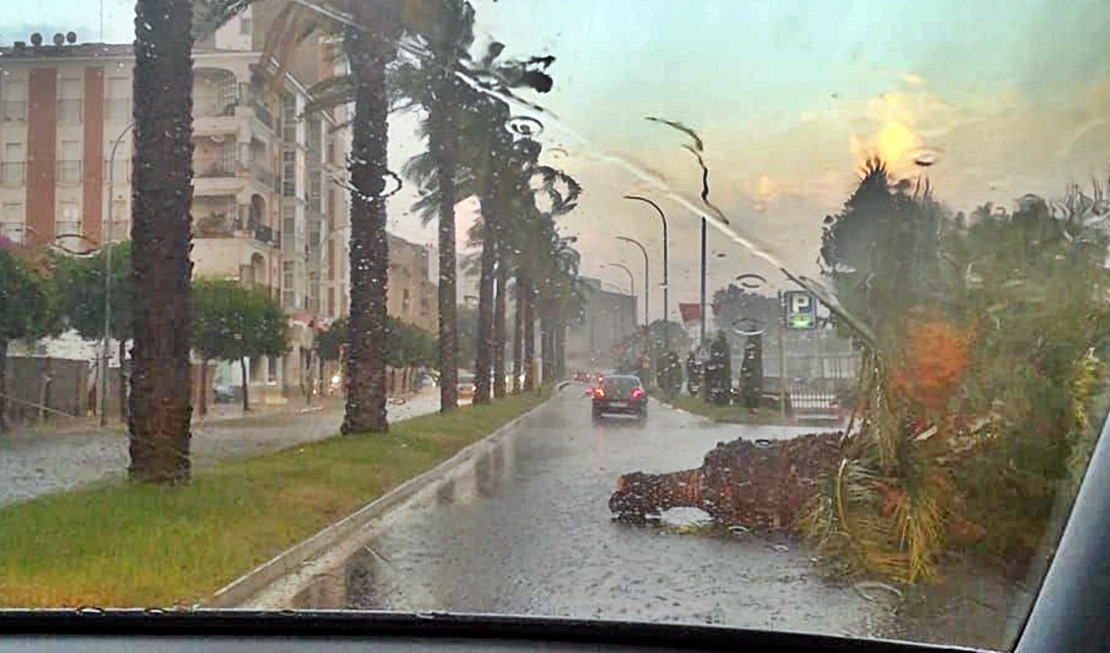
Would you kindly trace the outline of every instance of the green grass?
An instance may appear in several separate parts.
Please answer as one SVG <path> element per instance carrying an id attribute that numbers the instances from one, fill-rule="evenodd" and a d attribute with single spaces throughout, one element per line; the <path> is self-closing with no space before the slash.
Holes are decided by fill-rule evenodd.
<path id="1" fill-rule="evenodd" d="M 142 607 L 188 605 L 202 601 L 231 580 L 442 461 L 545 400 L 539 395 L 522 395 L 484 406 L 464 408 L 447 417 L 432 414 L 393 424 L 388 434 L 336 437 L 251 459 L 225 463 L 195 471 L 191 484 L 176 488 L 146 486 L 121 480 L 52 495 L 0 509 L 0 607 L 59 607 L 63 606 Z"/>
<path id="2" fill-rule="evenodd" d="M 740 423 L 773 424 L 795 424 L 796 420 L 789 418 L 782 418 L 777 409 L 764 407 L 755 415 L 750 414 L 746 407 L 735 405 L 721 406 L 709 403 L 700 398 L 696 398 L 684 393 L 669 398 L 662 395 L 655 395 L 659 400 L 674 407 L 721 422 Z"/>

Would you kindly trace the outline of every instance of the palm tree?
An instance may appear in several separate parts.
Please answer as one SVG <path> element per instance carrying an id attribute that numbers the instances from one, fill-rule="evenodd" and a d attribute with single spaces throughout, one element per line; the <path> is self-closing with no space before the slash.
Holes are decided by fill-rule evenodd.
<path id="1" fill-rule="evenodd" d="M 315 110 L 335 103 L 354 102 L 354 118 L 352 122 L 350 242 L 350 289 L 349 344 L 346 363 L 346 407 L 342 433 L 382 432 L 388 429 L 386 414 L 386 335 L 388 267 L 385 185 L 390 174 L 387 157 L 389 98 L 386 69 L 396 56 L 398 42 L 407 21 L 420 14 L 419 3 L 400 3 L 390 0 L 306 0 L 287 4 L 275 17 L 263 56 L 267 63 L 272 56 L 279 61 L 279 78 L 294 49 L 291 45 L 322 31 L 342 34 L 344 52 L 350 67 L 350 75 L 327 79 L 313 88 L 322 94 L 310 107 Z M 212 24 L 220 24 L 259 0 L 214 0 L 209 10 Z"/>
<path id="2" fill-rule="evenodd" d="M 428 50 L 423 60 L 404 60 L 393 75 L 393 90 L 423 107 L 428 116 L 421 129 L 428 142 L 428 153 L 419 156 L 406 167 L 406 176 L 414 178 L 433 201 L 426 204 L 422 215 L 427 221 L 434 217 L 438 218 L 438 249 L 439 285 L 438 289 L 440 396 L 440 410 L 445 413 L 457 407 L 457 359 L 458 343 L 456 305 L 457 300 L 456 243 L 454 206 L 458 198 L 455 186 L 457 171 L 460 110 L 456 103 L 463 95 L 462 82 L 458 76 L 473 41 L 474 8 L 464 0 L 439 0 L 418 33 Z"/>
<path id="3" fill-rule="evenodd" d="M 174 484 L 186 482 L 190 476 L 191 367 L 189 358 L 192 341 L 190 278 L 192 267 L 189 257 L 192 190 L 192 0 L 137 0 L 135 24 L 133 202 L 131 258 L 134 282 L 133 344 L 128 423 L 130 435 L 130 477 L 141 481 Z"/>
<path id="4" fill-rule="evenodd" d="M 386 199 L 384 195 L 388 166 L 387 152 L 389 100 L 386 82 L 386 66 L 395 57 L 401 26 L 398 3 L 383 0 L 375 2 L 354 2 L 352 7 L 355 23 L 368 29 L 347 27 L 343 43 L 350 63 L 355 96 L 355 105 L 350 172 L 352 185 L 350 259 L 350 345 L 348 349 L 346 411 L 341 429 L 343 433 L 382 432 L 388 429 L 386 413 L 386 363 L 388 256 Z"/>

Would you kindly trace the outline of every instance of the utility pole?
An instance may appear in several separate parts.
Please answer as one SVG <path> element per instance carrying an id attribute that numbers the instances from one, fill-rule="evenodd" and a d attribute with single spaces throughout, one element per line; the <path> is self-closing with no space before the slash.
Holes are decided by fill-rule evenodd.
<path id="1" fill-rule="evenodd" d="M 778 330 L 779 360 L 780 384 L 780 417 L 786 418 L 786 413 L 787 379 L 785 340 L 786 320 L 786 315 L 783 294 L 780 290 L 778 296 L 780 312 Z"/>
<path id="2" fill-rule="evenodd" d="M 701 218 L 701 242 L 700 265 L 700 336 L 699 347 L 705 347 L 707 317 L 706 312 L 707 255 L 707 219 Z"/>

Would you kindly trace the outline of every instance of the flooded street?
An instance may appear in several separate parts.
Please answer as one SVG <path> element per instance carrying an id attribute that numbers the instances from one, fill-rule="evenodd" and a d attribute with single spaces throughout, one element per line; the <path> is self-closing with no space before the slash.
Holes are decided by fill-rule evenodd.
<path id="1" fill-rule="evenodd" d="M 866 600 L 850 586 L 833 586 L 819 578 L 804 547 L 784 536 L 724 535 L 709 537 L 679 533 L 684 529 L 626 525 L 613 521 L 606 503 L 619 474 L 637 470 L 656 472 L 695 467 L 716 443 L 736 438 L 785 438 L 814 428 L 722 425 L 653 402 L 646 422 L 615 416 L 592 425 L 589 402 L 574 384 L 487 449 L 408 506 L 389 515 L 377 534 L 336 570 L 320 576 L 293 600 L 294 607 L 453 611 L 549 615 L 580 618 L 720 624 L 750 628 L 821 632 L 860 636 L 876 635 L 891 607 L 886 596 Z"/>

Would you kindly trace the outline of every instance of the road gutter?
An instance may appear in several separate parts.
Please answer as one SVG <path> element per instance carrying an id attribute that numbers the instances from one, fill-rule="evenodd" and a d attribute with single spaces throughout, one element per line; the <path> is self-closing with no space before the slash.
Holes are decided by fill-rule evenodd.
<path id="1" fill-rule="evenodd" d="M 508 432 L 549 404 L 549 399 L 511 420 L 480 440 L 464 448 L 432 469 L 408 480 L 360 509 L 265 562 L 215 592 L 200 608 L 237 608 L 270 609 L 286 605 L 291 598 L 310 585 L 319 573 L 340 563 L 370 539 L 393 510 L 420 500 L 460 467 L 496 445 Z"/>

